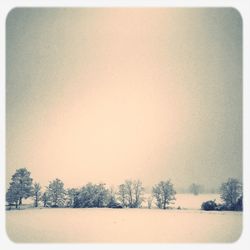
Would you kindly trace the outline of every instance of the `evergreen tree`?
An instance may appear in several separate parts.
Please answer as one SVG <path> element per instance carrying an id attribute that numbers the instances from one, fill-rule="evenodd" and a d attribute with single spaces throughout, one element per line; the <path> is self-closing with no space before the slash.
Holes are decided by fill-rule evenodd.
<path id="1" fill-rule="evenodd" d="M 16 206 L 17 208 L 17 206 L 22 204 L 22 199 L 25 198 L 25 199 L 31 196 L 32 194 L 32 179 L 30 176 L 30 172 L 25 168 L 19 168 L 21 169 L 17 169 L 14 175 L 12 176 L 9 189 L 8 188 L 7 196 L 9 201 L 11 200 L 15 202 L 16 204 L 16 199 L 18 199 L 18 203 Z"/>
<path id="2" fill-rule="evenodd" d="M 11 185 L 8 190 L 6 194 L 6 200 L 8 203 L 11 209 L 11 205 L 14 204 L 15 204 L 15 207 L 18 208 L 19 200 L 19 192 L 16 186 L 15 185 Z"/>

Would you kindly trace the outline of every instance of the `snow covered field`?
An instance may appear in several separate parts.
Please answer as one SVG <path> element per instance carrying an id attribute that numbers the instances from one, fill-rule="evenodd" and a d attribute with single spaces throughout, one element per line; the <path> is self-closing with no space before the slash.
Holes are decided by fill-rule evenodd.
<path id="1" fill-rule="evenodd" d="M 211 200 L 215 200 L 216 203 L 222 203 L 222 201 L 220 198 L 220 194 L 203 194 L 195 195 L 186 193 L 184 194 L 176 194 L 176 199 L 173 205 L 172 206 L 176 208 L 178 207 L 186 209 L 199 209 L 201 208 L 201 204 L 205 201 Z"/>
<path id="2" fill-rule="evenodd" d="M 180 210 L 138 209 L 118 209 L 98 208 L 72 209 L 74 208 L 48 209 L 29 209 L 17 211 L 6 211 L 6 226 L 7 232 L 11 240 L 15 242 L 115 242 L 119 243 L 128 242 L 137 242 L 141 243 L 152 242 L 164 242 L 168 243 L 173 242 L 232 242 L 238 239 L 241 233 L 242 225 L 242 212 L 208 212 L 199 210 L 194 208 L 200 207 L 200 198 L 204 202 L 205 195 L 194 196 L 192 195 L 179 195 L 175 205 L 190 209 L 184 210 Z M 211 199 L 211 195 L 205 198 Z"/>

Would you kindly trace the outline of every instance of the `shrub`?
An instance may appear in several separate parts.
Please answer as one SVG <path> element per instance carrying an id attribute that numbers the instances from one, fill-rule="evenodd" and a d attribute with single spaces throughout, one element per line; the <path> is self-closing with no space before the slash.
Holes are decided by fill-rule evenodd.
<path id="1" fill-rule="evenodd" d="M 210 201 L 203 202 L 201 206 L 201 209 L 206 211 L 217 210 L 218 206 L 215 201 L 216 200 L 212 201 L 214 200 L 208 200 Z"/>
<path id="2" fill-rule="evenodd" d="M 238 211 L 243 211 L 243 203 L 242 199 L 243 201 L 243 196 L 240 196 L 237 201 L 237 202 L 235 206 L 235 210 Z"/>
<path id="3" fill-rule="evenodd" d="M 217 204 L 216 210 L 219 211 L 225 211 L 229 210 L 227 206 L 224 204 Z"/>
<path id="4" fill-rule="evenodd" d="M 111 208 L 124 208 L 118 203 L 113 203 L 113 204 L 107 207 Z"/>

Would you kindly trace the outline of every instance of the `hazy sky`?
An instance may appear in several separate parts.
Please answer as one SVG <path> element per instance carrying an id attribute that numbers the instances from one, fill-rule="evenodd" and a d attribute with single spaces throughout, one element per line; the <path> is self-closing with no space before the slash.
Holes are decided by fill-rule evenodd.
<path id="1" fill-rule="evenodd" d="M 241 178 L 242 174 L 242 26 L 240 14 L 234 9 L 101 9 L 22 9 L 13 10 L 8 16 L 6 29 L 7 63 L 7 133 L 7 183 L 17 168 L 26 167 L 30 170 L 34 179 L 44 185 L 58 176 L 68 187 L 80 186 L 90 181 L 118 185 L 127 178 L 140 178 L 146 186 L 171 177 L 176 187 L 184 187 L 195 181 L 209 187 L 216 186 L 229 177 Z"/>

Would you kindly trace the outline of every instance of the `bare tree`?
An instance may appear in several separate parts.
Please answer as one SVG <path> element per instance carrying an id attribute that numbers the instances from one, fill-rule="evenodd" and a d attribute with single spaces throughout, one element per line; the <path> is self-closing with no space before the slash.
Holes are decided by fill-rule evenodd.
<path id="1" fill-rule="evenodd" d="M 130 180 L 126 180 L 125 183 L 125 188 L 127 195 L 128 207 L 132 208 L 133 206 L 133 182 Z"/>
<path id="2" fill-rule="evenodd" d="M 127 194 L 125 186 L 125 184 L 121 184 L 120 186 L 119 184 L 118 199 L 121 203 L 123 207 L 127 207 L 128 206 L 127 199 L 128 201 L 127 196 Z"/>
<path id="3" fill-rule="evenodd" d="M 134 199 L 134 201 L 132 198 L 133 203 L 132 206 L 137 208 L 140 207 L 143 200 L 143 196 L 142 198 L 144 191 L 144 187 L 143 189 L 142 182 L 139 180 L 135 180 L 133 183 Z"/>
<path id="4" fill-rule="evenodd" d="M 158 208 L 161 208 L 166 209 L 167 207 L 171 202 L 171 201 L 175 200 L 175 196 L 176 192 L 173 187 L 173 185 L 170 180 L 166 180 L 168 181 L 162 181 L 155 185 L 152 190 L 152 194 L 156 199 L 156 204 Z"/>
<path id="5" fill-rule="evenodd" d="M 124 207 L 135 208 L 136 208 L 140 207 L 143 200 L 143 195 L 144 189 L 140 180 L 133 180 L 135 181 L 130 180 L 126 180 L 124 184 L 119 185 L 118 198 Z"/>
<path id="6" fill-rule="evenodd" d="M 35 182 L 33 188 L 33 195 L 34 203 L 34 207 L 38 207 L 38 204 L 41 199 L 41 187 L 39 183 Z"/>

